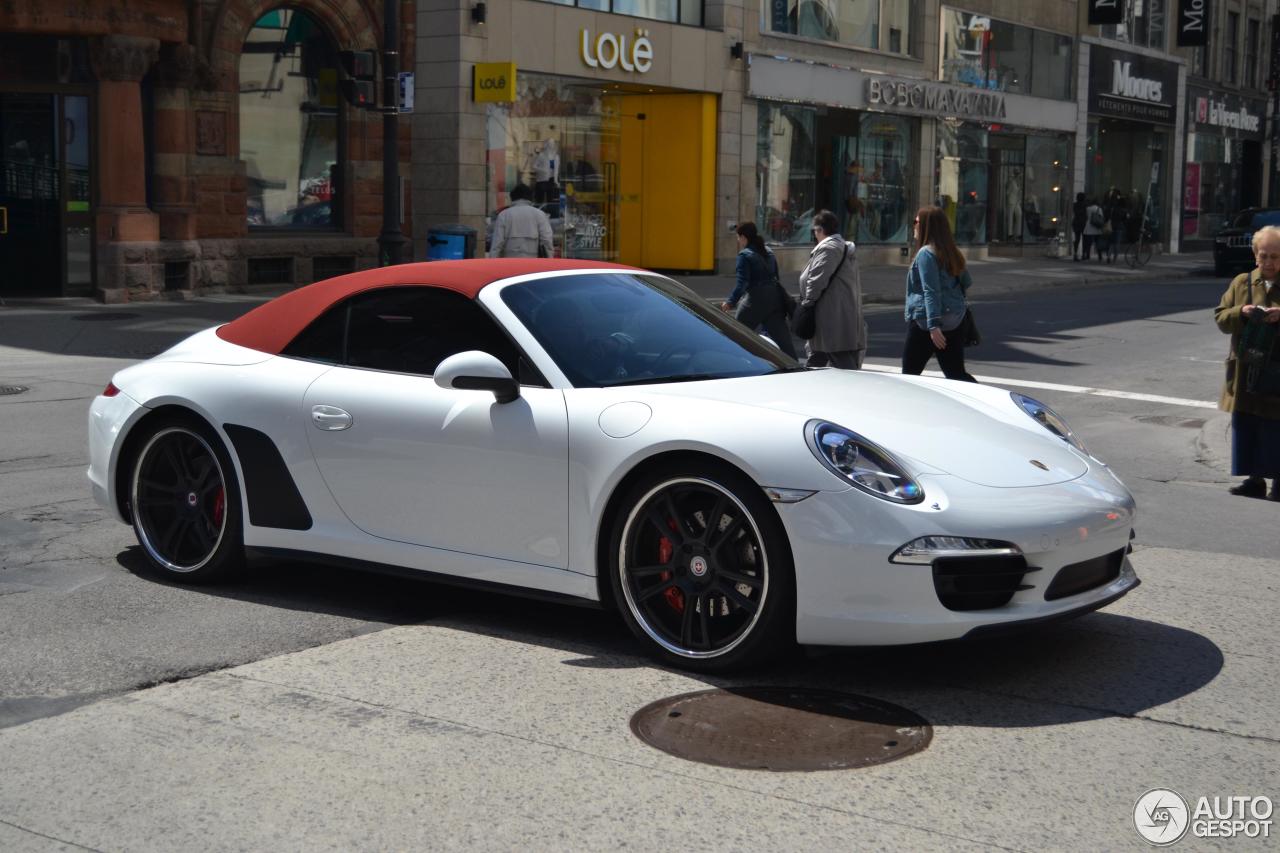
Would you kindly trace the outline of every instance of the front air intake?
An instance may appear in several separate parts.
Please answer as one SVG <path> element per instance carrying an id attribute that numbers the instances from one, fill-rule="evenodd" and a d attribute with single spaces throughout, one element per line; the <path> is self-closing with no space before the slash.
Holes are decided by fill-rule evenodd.
<path id="1" fill-rule="evenodd" d="M 1007 604 L 1015 592 L 1031 588 L 1021 582 L 1028 570 L 1026 559 L 1021 555 L 1001 556 L 941 557 L 932 560 L 934 586 L 941 604 L 951 611 L 969 611 L 999 608 Z"/>

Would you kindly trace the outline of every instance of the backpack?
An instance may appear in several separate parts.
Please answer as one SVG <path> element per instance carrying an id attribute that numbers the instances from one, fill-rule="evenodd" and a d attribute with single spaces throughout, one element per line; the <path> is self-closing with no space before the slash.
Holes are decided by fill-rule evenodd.
<path id="1" fill-rule="evenodd" d="M 1089 222 L 1091 226 L 1102 229 L 1106 221 L 1102 210 L 1096 206 L 1090 207 L 1089 218 Z"/>

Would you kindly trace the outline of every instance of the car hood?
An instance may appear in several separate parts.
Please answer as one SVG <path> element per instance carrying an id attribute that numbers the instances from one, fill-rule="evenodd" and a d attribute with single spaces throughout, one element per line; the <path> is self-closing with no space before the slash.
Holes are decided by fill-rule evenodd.
<path id="1" fill-rule="evenodd" d="M 900 457 L 918 474 L 931 471 L 953 475 L 977 484 L 1006 489 L 1060 483 L 1084 476 L 1089 464 L 1067 444 L 1023 415 L 1004 390 L 947 381 L 829 369 L 755 377 L 652 386 L 645 390 L 663 397 L 694 397 L 791 413 L 810 419 L 822 419 L 851 430 Z"/>

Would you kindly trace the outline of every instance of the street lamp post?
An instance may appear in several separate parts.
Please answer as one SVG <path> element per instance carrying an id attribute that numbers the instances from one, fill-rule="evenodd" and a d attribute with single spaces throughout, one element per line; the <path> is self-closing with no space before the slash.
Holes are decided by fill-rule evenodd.
<path id="1" fill-rule="evenodd" d="M 399 104 L 398 89 L 399 67 L 399 0 L 384 0 L 384 30 L 383 57 L 384 89 L 382 109 L 383 115 L 383 226 L 378 238 L 380 266 L 398 265 L 403 262 L 402 251 L 406 240 L 400 228 L 399 130 Z"/>

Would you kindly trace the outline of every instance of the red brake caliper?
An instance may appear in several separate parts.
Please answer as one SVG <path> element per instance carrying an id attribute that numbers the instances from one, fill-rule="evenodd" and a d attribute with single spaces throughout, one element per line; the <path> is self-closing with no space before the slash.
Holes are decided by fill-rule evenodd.
<path id="1" fill-rule="evenodd" d="M 662 593 L 664 598 L 672 609 L 678 612 L 683 612 L 685 603 L 683 594 L 681 590 L 674 586 L 667 589 Z M 667 537 L 661 536 L 658 543 L 659 561 L 665 564 L 671 560 L 674 550 L 672 542 Z M 671 573 L 663 571 L 660 575 L 660 581 L 664 583 L 671 579 Z M 677 522 L 673 519 L 668 519 L 667 523 L 670 529 L 677 530 Z"/>
<path id="2" fill-rule="evenodd" d="M 212 509 L 213 520 L 216 527 L 220 527 L 222 523 L 225 507 L 225 490 L 220 487 L 215 496 Z"/>

